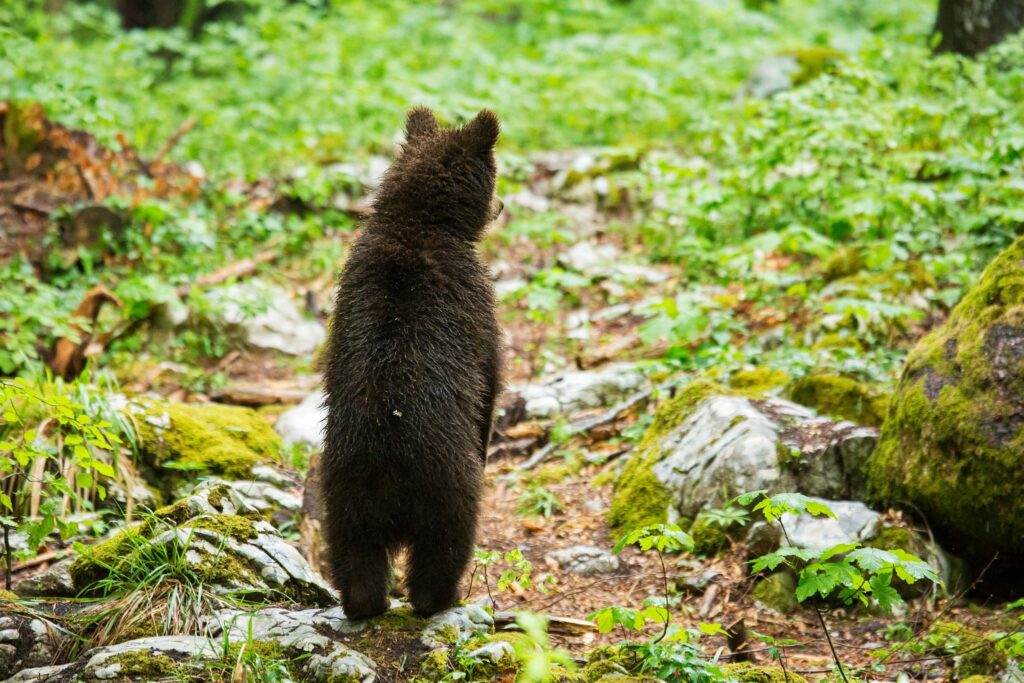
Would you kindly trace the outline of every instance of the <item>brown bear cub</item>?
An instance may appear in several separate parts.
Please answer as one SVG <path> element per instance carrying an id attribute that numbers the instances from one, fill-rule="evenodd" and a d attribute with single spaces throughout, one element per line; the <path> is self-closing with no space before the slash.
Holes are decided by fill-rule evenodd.
<path id="1" fill-rule="evenodd" d="M 405 583 L 416 612 L 429 615 L 456 603 L 458 585 L 472 555 L 493 410 L 500 383 L 499 328 L 490 276 L 476 253 L 476 243 L 503 206 L 495 195 L 496 170 L 494 148 L 500 131 L 496 115 L 486 110 L 462 128 L 440 128 L 431 111 L 419 107 L 407 113 L 407 142 L 379 186 L 372 216 L 354 245 L 339 282 L 327 356 L 326 387 L 328 413 L 320 478 L 328 562 L 347 616 L 357 620 L 387 611 L 392 556 L 401 547 L 410 550 Z"/>

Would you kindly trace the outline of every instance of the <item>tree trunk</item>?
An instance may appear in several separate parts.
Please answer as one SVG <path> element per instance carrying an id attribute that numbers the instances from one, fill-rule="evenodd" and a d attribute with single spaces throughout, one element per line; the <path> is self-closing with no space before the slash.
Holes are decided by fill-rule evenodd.
<path id="1" fill-rule="evenodd" d="M 942 37 L 936 48 L 937 52 L 954 52 L 969 56 L 974 56 L 1002 40 L 1006 36 L 1017 32 L 1024 28 L 1024 0 L 940 0 L 934 30 Z"/>
<path id="2" fill-rule="evenodd" d="M 127 30 L 133 29 L 170 28 L 178 25 L 186 4 L 185 0 L 117 0 L 116 7 L 122 21 L 122 26 Z"/>

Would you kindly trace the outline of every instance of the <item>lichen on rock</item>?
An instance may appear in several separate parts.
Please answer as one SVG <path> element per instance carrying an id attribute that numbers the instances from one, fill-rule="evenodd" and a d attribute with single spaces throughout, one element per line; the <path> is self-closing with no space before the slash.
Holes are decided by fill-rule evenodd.
<path id="1" fill-rule="evenodd" d="M 998 551 L 1007 566 L 1017 565 L 1024 556 L 1024 498 L 1019 494 L 1024 488 L 1024 238 L 1020 238 L 989 265 L 978 282 L 953 310 L 948 321 L 921 340 L 909 355 L 883 427 L 879 446 L 867 465 L 868 480 L 874 499 L 884 504 L 909 504 L 923 513 L 937 533 L 957 553 L 983 567 Z"/>

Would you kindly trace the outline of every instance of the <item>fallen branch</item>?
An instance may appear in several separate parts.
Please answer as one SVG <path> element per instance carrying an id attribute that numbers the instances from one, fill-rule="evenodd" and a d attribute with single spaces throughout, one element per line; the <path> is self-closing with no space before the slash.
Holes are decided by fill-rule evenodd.
<path id="1" fill-rule="evenodd" d="M 577 633 L 597 630 L 597 625 L 591 621 L 569 617 L 541 614 L 547 621 L 549 631 L 556 633 Z M 512 611 L 502 611 L 494 613 L 494 623 L 496 628 L 515 625 L 520 613 Z"/>
<path id="2" fill-rule="evenodd" d="M 234 385 L 211 391 L 210 396 L 214 401 L 236 405 L 251 406 L 261 406 L 279 404 L 292 404 L 301 402 L 308 395 L 308 391 L 286 388 L 278 388 L 254 385 Z"/>
<path id="3" fill-rule="evenodd" d="M 272 262 L 278 258 L 279 254 L 276 249 L 270 248 L 259 253 L 250 259 L 244 259 L 197 278 L 193 282 L 181 285 L 177 289 L 178 295 L 183 298 L 188 296 L 193 288 L 205 288 L 231 279 L 244 277 L 254 274 L 260 265 Z"/>
<path id="4" fill-rule="evenodd" d="M 64 336 L 55 342 L 47 359 L 49 368 L 55 375 L 67 380 L 77 377 L 84 368 L 88 351 L 94 335 L 76 323 L 71 326 L 79 334 L 79 341 L 75 342 Z M 72 314 L 75 319 L 88 319 L 94 327 L 103 304 L 110 302 L 120 308 L 122 305 L 118 298 L 103 285 L 96 285 L 87 292 Z"/>
<path id="5" fill-rule="evenodd" d="M 662 386 L 638 392 L 603 413 L 570 423 L 569 428 L 575 435 L 587 433 L 596 428 L 613 422 L 620 418 L 622 414 L 636 406 L 649 400 Z M 519 471 L 527 471 L 537 466 L 553 453 L 562 444 L 550 442 L 518 467 Z"/>
<path id="6" fill-rule="evenodd" d="M 164 143 L 158 151 L 150 163 L 151 166 L 162 162 L 164 158 L 178 143 L 196 124 L 195 118 L 187 118 L 179 127 Z"/>

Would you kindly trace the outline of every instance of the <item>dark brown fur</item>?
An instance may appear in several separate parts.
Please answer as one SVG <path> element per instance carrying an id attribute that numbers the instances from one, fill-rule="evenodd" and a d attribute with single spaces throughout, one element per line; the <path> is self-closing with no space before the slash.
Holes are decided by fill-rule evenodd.
<path id="1" fill-rule="evenodd" d="M 492 286 L 486 269 L 477 256 L 476 243 L 496 213 L 494 147 L 499 131 L 496 115 L 486 110 L 462 129 L 440 129 L 429 109 L 411 109 L 406 120 L 407 143 L 383 179 L 374 203 L 375 212 L 355 244 L 340 280 L 327 360 L 326 384 L 328 414 L 321 480 L 328 563 L 348 617 L 361 618 L 386 612 L 391 559 L 398 548 L 408 547 L 407 587 L 415 610 L 426 615 L 451 606 L 458 599 L 458 585 L 472 554 L 494 400 L 500 385 L 499 336 Z"/>

